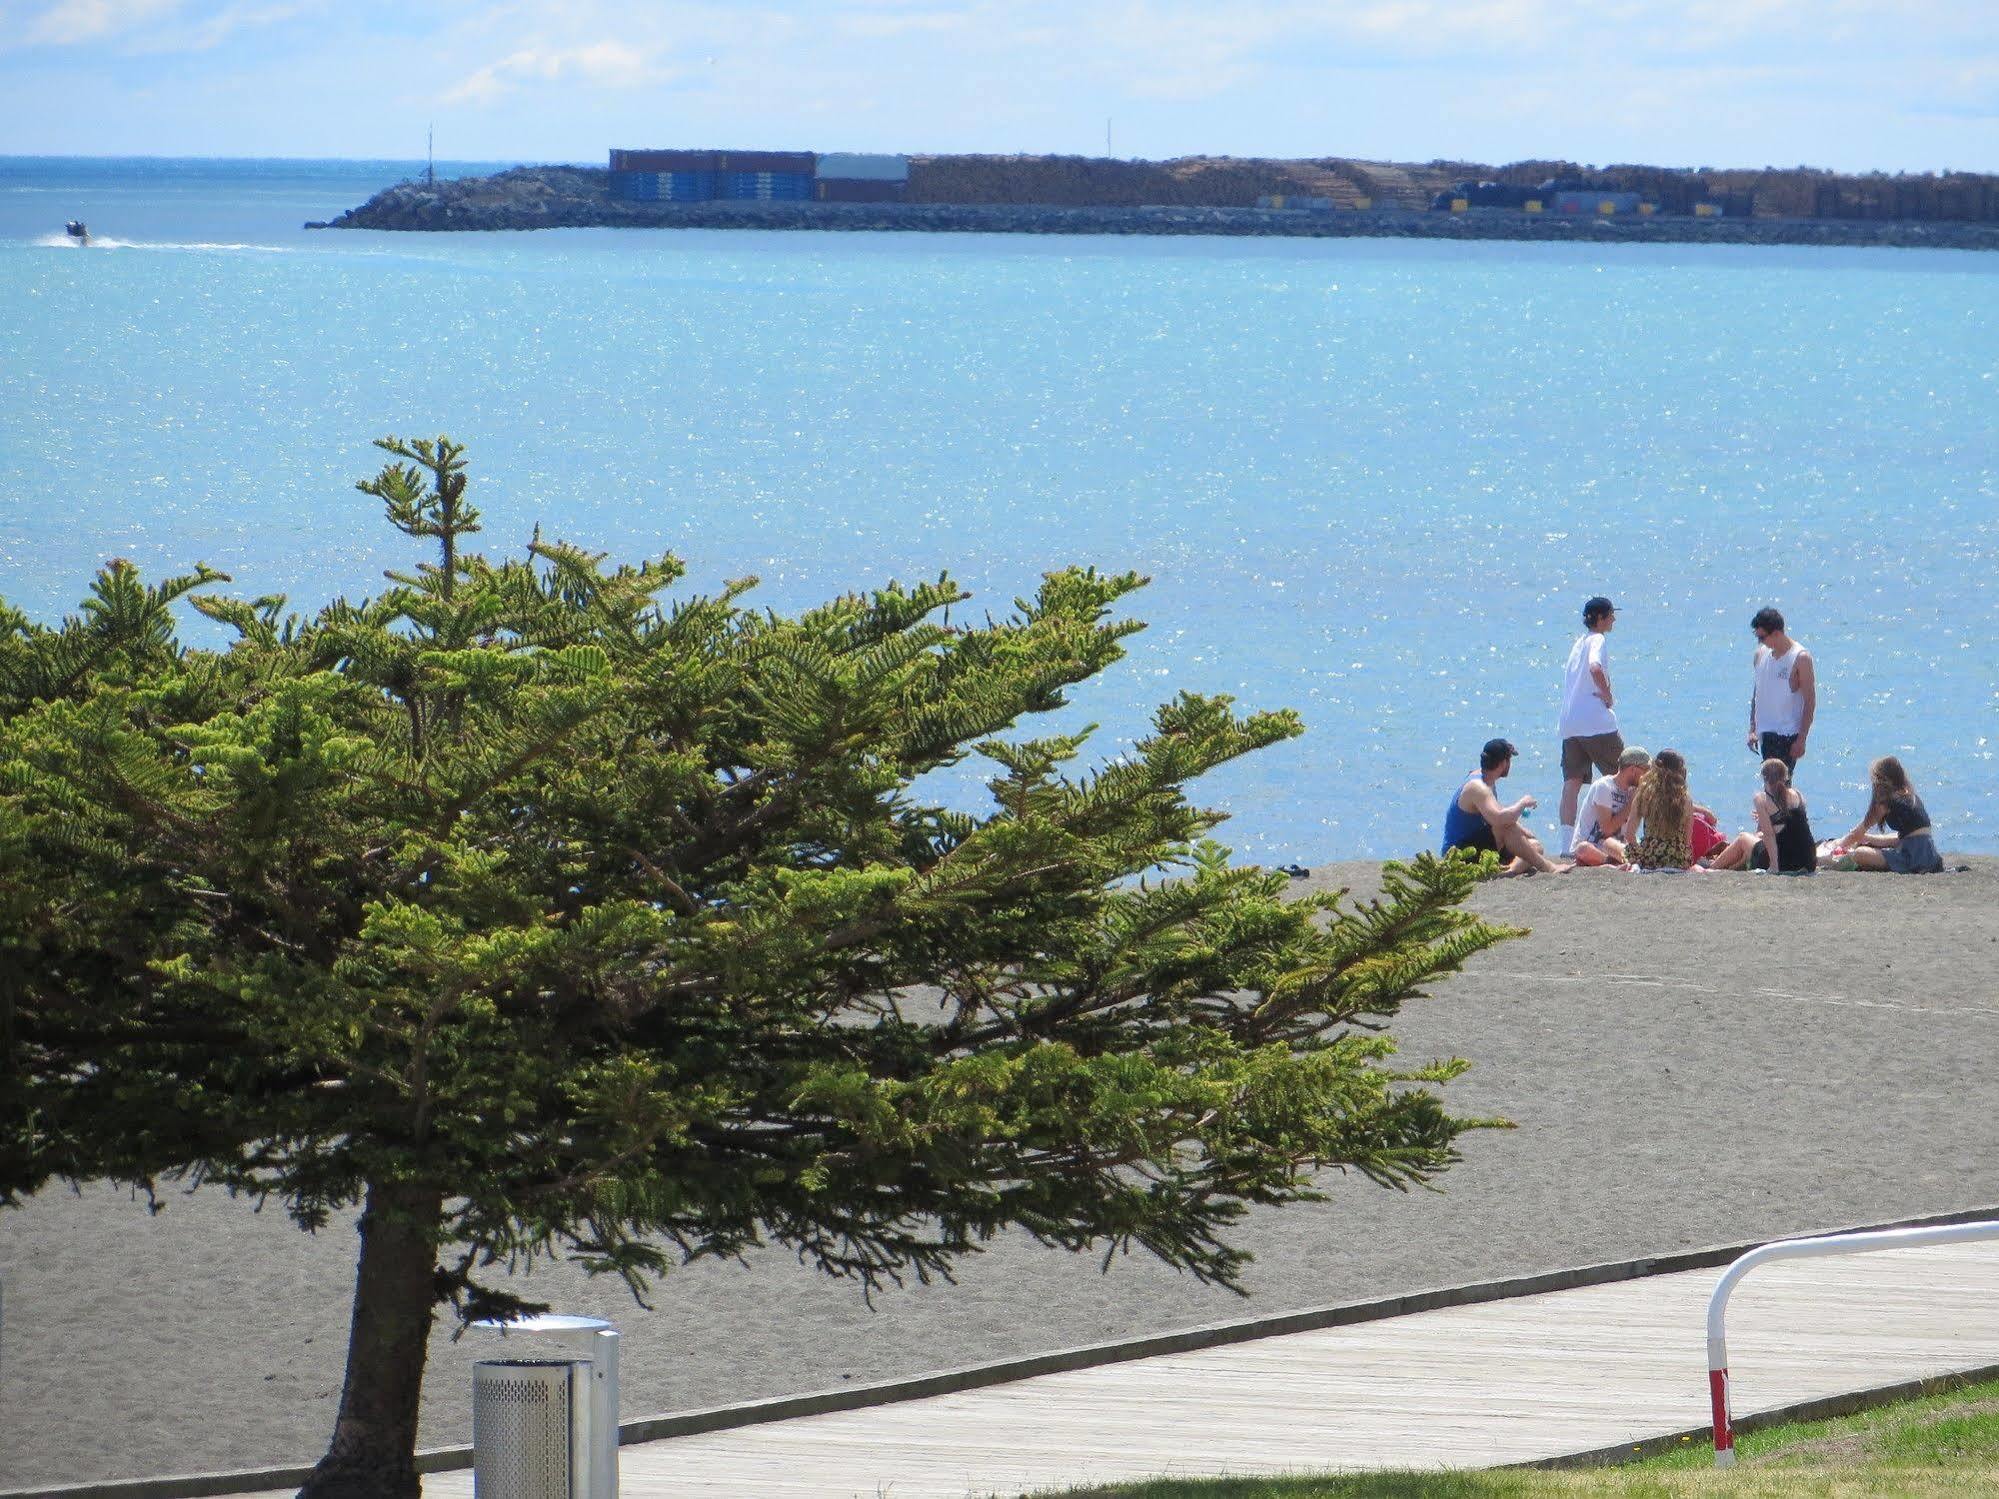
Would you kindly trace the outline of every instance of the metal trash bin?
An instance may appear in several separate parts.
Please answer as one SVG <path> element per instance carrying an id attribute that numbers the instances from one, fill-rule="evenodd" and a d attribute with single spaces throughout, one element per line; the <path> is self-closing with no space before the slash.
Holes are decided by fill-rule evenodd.
<path id="1" fill-rule="evenodd" d="M 589 1479 L 589 1432 L 575 1430 L 579 1407 L 587 1416 L 587 1402 L 574 1401 L 572 1389 L 578 1364 L 482 1360 L 473 1367 L 474 1492 L 478 1499 L 570 1499 L 585 1492 Z"/>
<path id="2" fill-rule="evenodd" d="M 544 1315 L 509 1321 L 479 1321 L 472 1326 L 499 1333 L 506 1341 L 525 1340 L 513 1357 L 477 1362 L 473 1368 L 474 1493 L 477 1499 L 615 1499 L 618 1491 L 618 1334 L 609 1322 L 587 1317 Z"/>

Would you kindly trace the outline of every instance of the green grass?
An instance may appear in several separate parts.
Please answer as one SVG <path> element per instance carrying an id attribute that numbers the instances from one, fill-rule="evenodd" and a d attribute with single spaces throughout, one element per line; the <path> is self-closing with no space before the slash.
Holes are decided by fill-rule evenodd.
<path id="1" fill-rule="evenodd" d="M 1268 1479 L 1168 1480 L 1068 1492 L 1068 1499 L 1394 1499 L 1748 1499 L 1785 1499 L 1815 1495 L 1827 1499 L 1938 1499 L 1973 1494 L 1999 1494 L 1999 1379 L 1832 1420 L 1792 1423 L 1738 1436 L 1738 1466 L 1726 1472 L 1713 1469 L 1711 1448 L 1693 1439 L 1675 1450 L 1606 1468 L 1555 1471 L 1522 1469 L 1434 1472 L 1378 1472 Z"/>

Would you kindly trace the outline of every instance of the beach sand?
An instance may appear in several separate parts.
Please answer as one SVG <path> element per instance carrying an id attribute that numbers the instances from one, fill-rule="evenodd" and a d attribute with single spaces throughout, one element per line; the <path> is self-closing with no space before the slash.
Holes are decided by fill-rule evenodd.
<path id="1" fill-rule="evenodd" d="M 625 1417 L 873 1380 L 1151 1332 L 1646 1254 L 1999 1204 L 1999 1122 L 1988 1065 L 1999 1037 L 1999 859 L 1955 860 L 1971 872 L 1931 878 L 1826 874 L 1813 879 L 1588 872 L 1487 884 L 1473 906 L 1534 933 L 1482 956 L 1394 1025 L 1408 1059 L 1462 1054 L 1477 1065 L 1448 1095 L 1460 1113 L 1507 1115 L 1519 1128 L 1475 1135 L 1438 1192 L 1398 1193 L 1336 1179 L 1330 1202 L 1256 1214 L 1239 1235 L 1256 1254 L 1247 1299 L 1196 1284 L 1138 1256 L 1110 1266 L 1008 1237 L 963 1265 L 959 1283 L 886 1292 L 871 1310 L 854 1288 L 807 1271 L 782 1250 L 671 1275 L 641 1310 L 618 1285 L 544 1266 L 521 1289 L 564 1311 L 609 1316 L 623 1331 Z M 323 1449 L 337 1401 L 355 1246 L 350 1220 L 308 1238 L 282 1216 L 211 1192 L 173 1198 L 156 1218 L 122 1192 L 95 1186 L 77 1197 L 59 1189 L 0 1219 L 0 1488 L 311 1461 Z M 442 1330 L 434 1343 L 423 1423 L 425 1446 L 469 1440 L 469 1363 L 492 1345 Z M 1300 887 L 1373 886 L 1375 865 L 1317 869 Z"/>

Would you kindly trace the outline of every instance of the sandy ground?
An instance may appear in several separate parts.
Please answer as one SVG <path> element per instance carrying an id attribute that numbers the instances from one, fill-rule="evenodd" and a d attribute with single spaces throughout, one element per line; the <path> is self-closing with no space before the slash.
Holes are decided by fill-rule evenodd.
<path id="1" fill-rule="evenodd" d="M 524 1289 L 566 1311 L 610 1316 L 623 1329 L 627 1417 L 887 1377 L 1148 1332 L 1689 1247 L 1999 1203 L 1999 1117 L 1989 1063 L 1999 1036 L 1999 860 L 1975 859 L 1970 873 L 1934 878 L 1566 875 L 1483 886 L 1474 905 L 1535 934 L 1486 954 L 1396 1025 L 1407 1056 L 1466 1055 L 1477 1065 L 1451 1094 L 1460 1112 L 1505 1114 L 1518 1129 L 1477 1135 L 1439 1193 L 1398 1194 L 1342 1180 L 1328 1203 L 1258 1215 L 1241 1236 L 1257 1255 L 1247 1299 L 1200 1286 L 1141 1258 L 1100 1265 L 1008 1238 L 964 1266 L 959 1284 L 889 1292 L 871 1310 L 852 1287 L 811 1274 L 782 1252 L 672 1275 L 643 1311 L 618 1288 L 557 1267 L 536 1273 Z M 324 1447 L 337 1399 L 355 1240 L 347 1225 L 307 1238 L 284 1218 L 211 1193 L 176 1199 L 156 1219 L 122 1193 L 99 1187 L 77 1196 L 57 1191 L 0 1220 L 0 1488 L 309 1461 Z M 439 1335 L 433 1349 L 422 1436 L 426 1445 L 469 1440 L 469 1365 L 485 1342 Z M 1317 870 L 1311 884 L 1368 884 L 1373 866 Z"/>

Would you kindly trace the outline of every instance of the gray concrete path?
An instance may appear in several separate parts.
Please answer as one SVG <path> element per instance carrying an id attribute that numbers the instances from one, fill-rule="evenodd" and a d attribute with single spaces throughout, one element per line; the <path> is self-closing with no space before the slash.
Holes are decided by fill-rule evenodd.
<path id="1" fill-rule="evenodd" d="M 1382 1467 L 1483 1467 L 1571 1454 L 1683 1431 L 1708 1420 L 1703 1315 L 1719 1272 L 1707 1269 L 1433 1312 L 1047 1376 L 955 1395 L 626 1447 L 622 1453 L 622 1499 L 692 1499 L 739 1494 L 771 1499 L 960 1499 L 1160 1476 L 1237 1476 Z M 1999 1362 L 1999 1242 L 1767 1265 L 1752 1272 L 1733 1297 L 1729 1326 L 1737 1415 Z M 470 1499 L 470 1472 L 429 1477 L 425 1499 Z"/>

